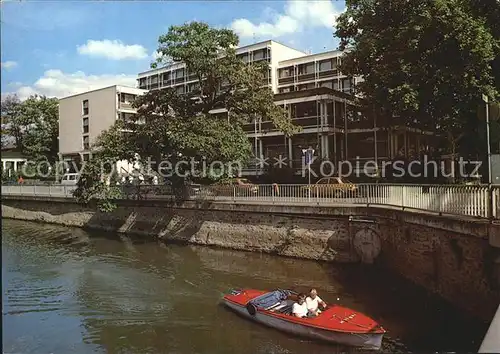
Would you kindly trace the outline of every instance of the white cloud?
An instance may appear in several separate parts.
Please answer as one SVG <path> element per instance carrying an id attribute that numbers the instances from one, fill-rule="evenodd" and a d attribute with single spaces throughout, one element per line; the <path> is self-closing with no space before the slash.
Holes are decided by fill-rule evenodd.
<path id="1" fill-rule="evenodd" d="M 54 97 L 61 98 L 67 96 L 114 85 L 136 86 L 136 75 L 87 75 L 83 72 L 79 71 L 72 73 L 65 73 L 60 70 L 49 70 L 32 85 L 19 87 L 16 92 L 20 99 L 24 99 L 33 94 L 45 95 L 49 97 Z"/>
<path id="2" fill-rule="evenodd" d="M 18 63 L 14 61 L 5 61 L 0 63 L 1 68 L 7 70 L 12 69 L 18 66 Z"/>
<path id="3" fill-rule="evenodd" d="M 267 22 L 254 23 L 245 18 L 237 19 L 232 22 L 231 27 L 240 37 L 245 38 L 256 36 L 273 37 L 279 37 L 288 34 L 301 31 L 307 27 L 325 27 L 333 29 L 336 23 L 336 19 L 344 10 L 344 8 L 339 8 L 334 6 L 334 1 L 316 0 L 311 1 L 289 0 L 285 6 L 283 14 L 273 14 L 273 21 Z M 266 11 L 266 17 L 270 16 L 269 11 Z"/>
<path id="4" fill-rule="evenodd" d="M 143 59 L 148 57 L 146 48 L 141 45 L 136 44 L 130 45 L 126 45 L 121 41 L 104 39 L 106 40 L 87 40 L 86 44 L 77 46 L 77 50 L 79 54 L 97 57 L 102 57 L 113 60 L 134 59 Z"/>
<path id="5" fill-rule="evenodd" d="M 151 58 L 155 61 L 163 56 L 162 53 L 159 52 L 156 50 L 152 53 Z"/>

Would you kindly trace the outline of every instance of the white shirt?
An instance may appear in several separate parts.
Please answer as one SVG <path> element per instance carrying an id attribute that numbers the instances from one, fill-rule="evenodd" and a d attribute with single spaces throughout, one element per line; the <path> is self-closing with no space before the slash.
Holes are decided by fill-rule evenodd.
<path id="1" fill-rule="evenodd" d="M 316 295 L 316 296 L 313 300 L 312 298 L 308 296 L 306 299 L 307 309 L 311 311 L 316 311 L 319 307 L 319 303 L 323 301 L 321 299 L 320 297 Z"/>
<path id="2" fill-rule="evenodd" d="M 307 306 L 307 305 L 305 302 L 301 305 L 295 302 L 293 305 L 292 312 L 293 314 L 298 316 L 299 317 L 307 316 L 308 311 Z"/>

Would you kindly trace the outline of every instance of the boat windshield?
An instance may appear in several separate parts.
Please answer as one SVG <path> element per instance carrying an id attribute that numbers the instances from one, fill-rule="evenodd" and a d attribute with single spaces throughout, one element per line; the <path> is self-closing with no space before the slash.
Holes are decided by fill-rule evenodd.
<path id="1" fill-rule="evenodd" d="M 287 299 L 291 295 L 296 293 L 290 290 L 285 290 L 279 289 L 274 291 L 266 293 L 252 300 L 251 303 L 257 308 L 266 310 L 271 308 L 279 304 L 283 301 Z"/>

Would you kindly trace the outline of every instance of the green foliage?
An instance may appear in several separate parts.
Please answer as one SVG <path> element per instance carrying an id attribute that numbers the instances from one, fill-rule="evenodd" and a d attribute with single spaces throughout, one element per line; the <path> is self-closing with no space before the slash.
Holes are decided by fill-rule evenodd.
<path id="1" fill-rule="evenodd" d="M 32 160 L 36 161 L 47 160 L 53 165 L 58 159 L 58 137 L 59 133 L 58 110 L 58 100 L 55 98 L 48 98 L 44 96 L 33 96 L 22 102 L 22 114 L 31 125 L 26 131 L 23 142 L 24 153 Z"/>
<path id="2" fill-rule="evenodd" d="M 349 48 L 341 68 L 346 75 L 362 75 L 365 81 L 359 84 L 358 88 L 364 95 L 369 103 L 378 107 L 386 114 L 398 116 L 402 124 L 419 124 L 428 129 L 435 130 L 448 137 L 450 152 L 454 152 L 456 146 L 466 133 L 465 127 L 477 120 L 476 111 L 481 102 L 481 95 L 486 94 L 492 98 L 498 98 L 498 91 L 494 75 L 500 78 L 500 73 L 492 70 L 492 62 L 497 59 L 500 52 L 498 32 L 493 33 L 492 26 L 498 31 L 497 21 L 491 20 L 491 26 L 487 25 L 484 17 L 490 12 L 499 14 L 500 2 L 489 1 L 490 8 L 484 12 L 482 17 L 471 12 L 471 0 L 440 0 L 413 2 L 402 0 L 347 0 L 347 10 L 339 17 L 336 34 L 341 40 L 341 49 Z"/>
<path id="3" fill-rule="evenodd" d="M 242 126 L 259 117 L 263 120 L 273 122 L 275 126 L 286 134 L 291 135 L 298 131 L 298 127 L 292 124 L 284 109 L 274 104 L 272 91 L 267 87 L 268 64 L 246 64 L 236 56 L 235 48 L 239 39 L 231 30 L 213 28 L 204 23 L 193 22 L 180 26 L 171 26 L 167 34 L 159 36 L 158 52 L 163 55 L 151 67 L 176 62 L 186 63 L 186 76 L 197 78 L 196 84 L 189 93 L 180 93 L 173 89 L 153 90 L 139 97 L 134 104 L 138 111 L 131 120 L 118 122 L 114 128 L 101 136 L 93 148 L 99 151 L 99 160 L 90 161 L 92 165 L 108 161 L 128 160 L 132 162 L 140 158 L 144 168 L 147 158 L 152 159 L 151 172 L 166 174 L 160 163 L 165 160 L 178 169 L 171 179 L 174 189 L 184 187 L 184 180 L 181 176 L 191 172 L 199 175 L 204 166 L 209 166 L 216 161 L 225 164 L 233 162 L 245 163 L 251 155 L 251 145 Z M 101 190 L 94 192 L 86 178 L 81 180 L 80 199 L 87 200 Z M 220 171 L 206 171 L 209 179 L 216 180 Z M 222 108 L 226 109 L 228 114 L 223 116 L 209 113 Z M 99 185 L 97 174 L 87 177 Z M 192 172 L 191 161 L 197 162 Z M 184 165 L 178 163 L 184 161 Z"/>
<path id="4" fill-rule="evenodd" d="M 58 145 L 58 100 L 55 98 L 48 98 L 44 96 L 33 95 L 24 101 L 20 101 L 17 97 L 11 95 L 2 100 L 2 134 L 9 135 L 15 139 L 16 147 L 26 156 L 31 160 L 36 161 L 46 160 L 52 164 L 57 161 Z"/>
<path id="5" fill-rule="evenodd" d="M 116 173 L 113 169 L 117 161 L 124 159 L 133 160 L 135 154 L 129 149 L 133 148 L 127 142 L 127 137 L 123 132 L 123 123 L 119 123 L 102 133 L 96 140 L 95 144 L 96 152 L 91 160 L 84 163 L 80 172 L 77 188 L 72 194 L 79 203 L 87 204 L 92 200 L 97 200 L 98 209 L 104 212 L 108 212 L 113 211 L 116 207 L 115 200 L 121 198 L 123 195 L 121 188 L 116 185 Z"/>
<path id="6" fill-rule="evenodd" d="M 10 136 L 15 139 L 15 143 L 17 147 L 22 147 L 22 139 L 24 134 L 24 127 L 28 124 L 24 118 L 21 114 L 21 109 L 22 105 L 20 99 L 15 95 L 9 95 L 2 100 L 1 105 L 1 116 L 2 138 L 2 147 L 6 141 L 4 138 L 7 136 Z"/>

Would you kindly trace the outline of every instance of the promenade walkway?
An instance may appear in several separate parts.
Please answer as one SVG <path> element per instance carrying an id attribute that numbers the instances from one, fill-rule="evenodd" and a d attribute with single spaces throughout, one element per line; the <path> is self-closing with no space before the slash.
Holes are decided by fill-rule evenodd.
<path id="1" fill-rule="evenodd" d="M 440 185 L 402 185 L 380 184 L 359 184 L 356 191 L 344 191 L 321 189 L 311 189 L 306 185 L 260 185 L 256 188 L 226 186 L 222 187 L 204 186 L 197 188 L 190 188 L 185 199 L 241 203 L 253 203 L 284 205 L 336 206 L 384 206 L 408 210 L 420 210 L 434 213 L 482 218 L 500 218 L 500 185 L 495 185 L 491 190 L 486 186 Z M 2 187 L 2 195 L 7 195 L 73 198 L 73 193 L 75 186 L 51 185 L 7 185 Z M 170 187 L 156 185 L 124 186 L 122 199 L 163 200 L 167 200 L 175 198 Z"/>

